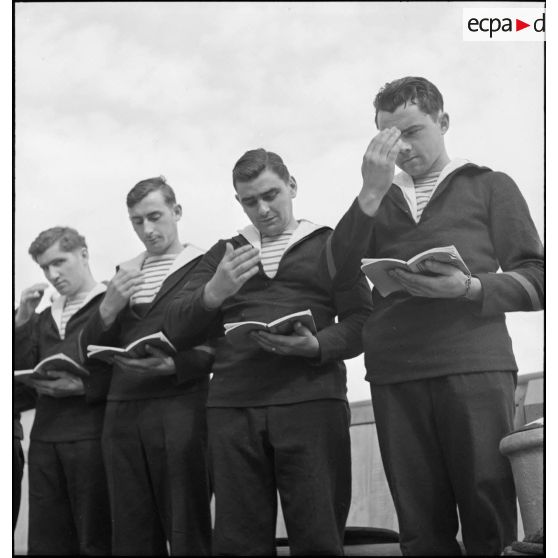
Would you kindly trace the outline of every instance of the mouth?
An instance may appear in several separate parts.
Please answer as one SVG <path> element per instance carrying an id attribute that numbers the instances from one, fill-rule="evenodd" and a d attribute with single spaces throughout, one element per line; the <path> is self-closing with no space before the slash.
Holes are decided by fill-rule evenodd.
<path id="1" fill-rule="evenodd" d="M 269 225 L 270 224 L 276 220 L 276 216 L 264 219 L 261 219 L 260 222 L 261 223 L 265 225 Z"/>
<path id="2" fill-rule="evenodd" d="M 402 162 L 403 165 L 409 163 L 411 161 L 412 161 L 418 157 L 415 156 L 413 156 L 407 159 Z"/>

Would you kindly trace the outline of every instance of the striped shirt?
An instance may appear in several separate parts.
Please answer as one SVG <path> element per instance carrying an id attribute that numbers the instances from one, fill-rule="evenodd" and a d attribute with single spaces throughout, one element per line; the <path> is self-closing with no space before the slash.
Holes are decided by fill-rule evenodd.
<path id="1" fill-rule="evenodd" d="M 440 172 L 432 172 L 419 179 L 413 179 L 414 183 L 417 206 L 417 220 L 419 220 L 425 207 L 430 199 L 436 185 Z"/>
<path id="2" fill-rule="evenodd" d="M 130 305 L 147 304 L 151 303 L 157 294 L 170 268 L 178 255 L 177 253 L 157 256 L 147 256 L 142 264 L 143 280 L 140 290 L 131 297 L 130 301 Z"/>
<path id="3" fill-rule="evenodd" d="M 61 340 L 65 338 L 65 332 L 66 326 L 71 317 L 80 309 L 89 293 L 79 293 L 75 298 L 65 300 L 60 322 L 60 326 L 59 331 Z"/>
<path id="4" fill-rule="evenodd" d="M 261 260 L 264 271 L 268 277 L 272 278 L 276 275 L 280 261 L 285 251 L 294 231 L 291 230 L 275 236 L 262 235 L 261 248 Z"/>

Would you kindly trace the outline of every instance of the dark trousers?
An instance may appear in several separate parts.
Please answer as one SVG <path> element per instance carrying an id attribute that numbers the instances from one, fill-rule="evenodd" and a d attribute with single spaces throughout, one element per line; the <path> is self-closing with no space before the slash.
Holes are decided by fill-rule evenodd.
<path id="1" fill-rule="evenodd" d="M 351 499 L 351 462 L 349 428 L 350 416 L 348 405 L 341 400 L 321 400 L 288 405 L 246 408 L 208 408 L 209 442 L 216 509 L 214 540 L 214 554 L 221 555 L 254 556 L 275 555 L 275 540 L 278 490 L 280 496 L 288 537 L 291 555 L 343 555 L 343 535 Z"/>
<path id="2" fill-rule="evenodd" d="M 499 451 L 499 441 L 513 429 L 515 374 L 511 372 L 488 372 L 452 375 L 439 378 L 372 387 L 372 398 L 382 459 L 399 521 L 401 548 L 404 555 L 461 555 L 456 536 L 458 529 L 458 507 L 464 545 L 468 555 L 499 555 L 505 546 L 515 540 L 517 523 L 515 491 L 511 469 L 507 459 Z"/>
<path id="3" fill-rule="evenodd" d="M 13 439 L 12 464 L 12 515 L 13 531 L 15 531 L 16 526 L 19 513 L 21 496 L 21 484 L 23 475 L 24 463 L 24 457 L 21 445 L 21 440 L 14 436 Z"/>
<path id="4" fill-rule="evenodd" d="M 28 553 L 43 555 L 110 555 L 110 520 L 107 488 L 100 444 L 100 440 L 90 440 L 50 443 L 31 440 L 28 459 L 29 481 L 29 530 Z"/>
<path id="5" fill-rule="evenodd" d="M 205 409 L 206 391 L 165 398 L 107 403 L 103 436 L 103 449 L 108 477 L 113 523 L 113 553 L 117 555 L 167 555 L 167 541 L 172 555 L 202 556 L 211 554 L 210 492 L 206 462 L 207 442 Z"/>

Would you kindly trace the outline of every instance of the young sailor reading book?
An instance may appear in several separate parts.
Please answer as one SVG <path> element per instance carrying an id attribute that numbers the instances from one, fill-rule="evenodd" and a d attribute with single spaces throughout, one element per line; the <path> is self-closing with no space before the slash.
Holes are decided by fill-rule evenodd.
<path id="1" fill-rule="evenodd" d="M 374 102 L 378 132 L 366 150 L 362 164 L 362 190 L 336 228 L 330 244 L 339 275 L 360 274 L 361 257 L 409 259 L 421 251 L 449 244 L 456 246 L 471 272 L 435 260 L 424 263 L 428 274 L 402 269 L 391 270 L 392 276 L 402 287 L 401 292 L 383 298 L 373 291 L 374 308 L 363 330 L 367 378 L 371 383 L 375 418 L 382 459 L 398 516 L 401 546 L 403 555 L 462 555 L 456 538 L 459 523 L 467 555 L 497 555 L 517 537 L 516 501 L 510 464 L 498 449 L 501 438 L 513 429 L 514 395 L 517 367 L 505 321 L 505 312 L 540 310 L 544 301 L 544 273 L 543 248 L 520 189 L 508 175 L 462 160 L 450 160 L 444 143 L 450 122 L 438 87 L 422 77 L 409 76 L 387 83 L 378 93 Z M 481 134 L 485 121 L 476 107 L 470 116 L 479 119 L 478 130 Z M 482 106 L 482 97 L 469 106 Z M 395 173 L 396 163 L 402 172 Z"/>
<path id="2" fill-rule="evenodd" d="M 219 338 L 208 400 L 209 447 L 212 466 L 216 508 L 213 552 L 217 555 L 275 555 L 276 489 L 281 496 L 292 555 L 325 554 L 342 556 L 344 527 L 351 498 L 350 445 L 345 366 L 342 359 L 355 357 L 361 350 L 361 326 L 371 309 L 370 292 L 364 276 L 346 285 L 339 284 L 328 262 L 329 228 L 294 218 L 292 203 L 298 188 L 279 155 L 260 149 L 247 152 L 236 164 L 232 174 L 236 197 L 252 223 L 230 239 L 220 241 L 211 248 L 169 308 L 164 330 L 175 346 L 190 345 L 195 336 L 227 323 L 257 321 L 267 323 L 308 308 L 315 319 L 316 332 L 303 325 L 305 315 L 295 322 L 292 334 L 283 335 L 260 331 L 251 333 L 254 343 L 240 347 L 231 341 L 230 333 Z"/>
<path id="3" fill-rule="evenodd" d="M 97 309 L 106 287 L 94 280 L 89 267 L 89 258 L 85 238 L 72 228 L 55 227 L 40 233 L 30 246 L 29 253 L 42 268 L 46 277 L 60 295 L 52 304 L 40 313 L 35 313 L 48 285 L 44 283 L 35 284 L 23 290 L 15 318 L 14 343 L 14 367 L 18 369 L 47 368 L 56 361 L 59 365 L 48 371 L 48 379 L 28 379 L 25 383 L 34 387 L 38 394 L 35 417 L 30 436 L 29 463 L 29 554 L 52 555 L 110 555 L 110 514 L 106 480 L 100 442 L 110 372 L 102 362 L 84 364 L 85 373 L 81 373 L 82 360 L 78 348 L 78 335 L 85 322 Z M 60 358 L 70 359 L 78 366 L 68 369 Z M 38 371 L 39 376 L 47 373 Z"/>
<path id="4" fill-rule="evenodd" d="M 205 337 L 199 334 L 191 346 L 174 353 L 164 349 L 155 341 L 145 346 L 146 354 L 129 356 L 114 355 L 103 437 L 103 448 L 107 470 L 113 523 L 113 555 L 167 555 L 167 542 L 172 555 L 206 556 L 210 554 L 210 494 L 206 461 L 205 403 L 207 396 L 209 373 L 213 359 L 211 348 L 203 344 Z M 126 202 L 132 226 L 146 249 L 140 255 L 120 266 L 108 286 L 106 296 L 84 329 L 81 338 L 82 352 L 91 344 L 124 348 L 162 329 L 165 312 L 180 288 L 188 280 L 201 259 L 203 251 L 190 244 L 184 245 L 180 242 L 177 225 L 183 213 L 173 191 L 162 176 L 141 181 L 129 191 Z"/>

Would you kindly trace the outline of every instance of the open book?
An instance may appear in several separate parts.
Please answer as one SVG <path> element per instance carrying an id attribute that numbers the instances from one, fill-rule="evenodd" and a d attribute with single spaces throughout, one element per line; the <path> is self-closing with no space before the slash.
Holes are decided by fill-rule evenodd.
<path id="1" fill-rule="evenodd" d="M 138 339 L 127 346 L 123 348 L 119 347 L 95 345 L 92 344 L 87 346 L 87 357 L 112 362 L 112 358 L 117 355 L 129 358 L 142 358 L 152 356 L 146 351 L 146 346 L 150 346 L 164 351 L 167 355 L 172 356 L 177 352 L 175 347 L 161 331 L 160 331 Z"/>
<path id="2" fill-rule="evenodd" d="M 224 324 L 226 338 L 235 346 L 244 347 L 258 347 L 257 342 L 251 338 L 250 333 L 256 331 L 263 331 L 276 334 L 285 335 L 293 334 L 295 322 L 299 322 L 310 330 L 314 334 L 318 332 L 310 309 L 302 311 L 287 315 L 277 319 L 269 323 L 254 321 L 249 321 L 229 323 Z"/>
<path id="3" fill-rule="evenodd" d="M 415 256 L 406 262 L 402 260 L 386 258 L 378 259 L 362 259 L 361 269 L 381 295 L 384 297 L 394 292 L 404 289 L 396 280 L 389 275 L 390 271 L 397 268 L 416 273 L 433 274 L 425 267 L 424 262 L 428 260 L 433 260 L 454 265 L 466 274 L 470 274 L 469 270 L 454 245 L 449 246 L 433 248 L 420 253 Z"/>
<path id="4" fill-rule="evenodd" d="M 24 370 L 14 371 L 14 379 L 23 383 L 29 384 L 29 380 L 37 379 L 42 380 L 54 380 L 58 378 L 48 376 L 48 371 L 55 370 L 61 370 L 82 377 L 89 376 L 89 371 L 80 364 L 68 356 L 62 353 L 58 353 L 42 359 L 32 370 Z"/>

